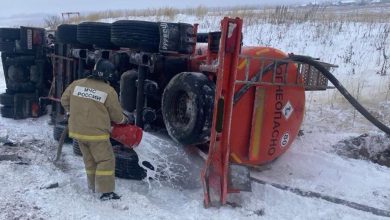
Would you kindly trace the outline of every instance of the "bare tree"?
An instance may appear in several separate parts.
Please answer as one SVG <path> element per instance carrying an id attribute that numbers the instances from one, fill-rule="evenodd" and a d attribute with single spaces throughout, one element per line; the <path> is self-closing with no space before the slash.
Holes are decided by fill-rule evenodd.
<path id="1" fill-rule="evenodd" d="M 60 16 L 55 15 L 52 15 L 45 17 L 44 20 L 45 27 L 47 27 L 51 29 L 56 29 L 58 25 L 59 25 L 63 23 L 61 18 L 60 17 Z"/>

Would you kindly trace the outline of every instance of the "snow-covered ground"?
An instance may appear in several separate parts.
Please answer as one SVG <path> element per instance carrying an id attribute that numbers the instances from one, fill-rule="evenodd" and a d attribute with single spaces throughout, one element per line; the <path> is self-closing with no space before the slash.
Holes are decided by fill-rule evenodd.
<path id="1" fill-rule="evenodd" d="M 261 219 L 386 219 L 367 212 L 359 211 L 346 206 L 332 203 L 321 199 L 304 197 L 266 185 L 252 183 L 253 192 L 231 196 L 239 206 L 203 209 L 203 192 L 199 182 L 199 170 L 202 165 L 201 160 L 166 138 L 146 133 L 140 145 L 136 150 L 140 157 L 166 167 L 164 178 L 148 181 L 134 181 L 117 179 L 117 191 L 123 198 L 119 201 L 99 202 L 98 196 L 88 192 L 81 157 L 74 156 L 70 145 L 64 145 L 64 155 L 61 165 L 55 166 L 51 161 L 55 153 L 56 144 L 52 138 L 52 133 L 47 116 L 36 119 L 30 119 L 15 121 L 0 117 L 0 136 L 7 136 L 17 146 L 3 146 L 0 142 L 0 155 L 16 155 L 13 160 L 0 160 L 0 219 Z M 371 135 L 382 135 L 380 131 L 371 125 L 345 102 L 336 90 L 330 90 L 323 92 L 308 92 L 306 98 L 307 102 L 305 119 L 302 128 L 304 135 L 297 138 L 289 151 L 273 163 L 253 171 L 254 175 L 268 182 L 286 185 L 304 190 L 311 191 L 380 209 L 390 211 L 390 168 L 376 164 L 366 160 L 354 159 L 339 156 L 334 146 L 341 140 L 367 133 Z M 268 45 L 290 52 L 320 57 L 325 61 L 335 63 L 341 67 L 333 71 L 344 85 L 376 116 L 386 124 L 390 126 L 390 68 L 386 65 L 387 75 L 377 74 L 385 64 L 381 48 L 390 51 L 390 38 L 385 34 L 390 28 L 388 24 L 372 23 L 349 23 L 342 22 L 327 25 L 312 23 L 274 25 L 263 23 L 244 25 L 244 45 Z M 175 21 L 192 23 L 199 22 L 201 31 L 217 30 L 220 18 L 210 17 L 199 19 L 195 17 L 181 15 L 175 17 Z M 390 147 L 389 137 L 382 136 L 383 141 L 375 145 L 377 152 Z M 4 91 L 5 85 L 3 77 L 0 73 L 0 92 Z M 59 187 L 51 189 L 44 188 L 52 183 L 58 183 Z M 145 19 L 154 20 L 161 18 L 151 17 Z"/>

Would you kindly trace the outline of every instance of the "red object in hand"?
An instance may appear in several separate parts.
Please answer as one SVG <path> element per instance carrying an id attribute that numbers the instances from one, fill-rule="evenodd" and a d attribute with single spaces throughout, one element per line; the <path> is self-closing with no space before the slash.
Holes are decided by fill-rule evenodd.
<path id="1" fill-rule="evenodd" d="M 142 139 L 143 132 L 142 129 L 136 126 L 128 124 L 127 125 L 123 125 L 113 124 L 113 128 L 111 132 L 111 138 L 112 138 L 117 141 L 124 145 L 125 147 L 130 148 L 130 149 L 138 146 Z"/>

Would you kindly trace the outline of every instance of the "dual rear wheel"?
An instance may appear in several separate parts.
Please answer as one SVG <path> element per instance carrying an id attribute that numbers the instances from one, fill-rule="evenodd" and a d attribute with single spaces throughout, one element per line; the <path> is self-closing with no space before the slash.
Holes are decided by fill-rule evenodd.
<path id="1" fill-rule="evenodd" d="M 162 112 L 165 125 L 170 136 L 177 142 L 184 145 L 188 145 L 201 144 L 207 142 L 210 134 L 210 129 L 212 121 L 212 111 L 213 107 L 215 86 L 213 82 L 207 78 L 207 76 L 201 73 L 191 72 L 184 72 L 175 76 L 168 84 L 164 91 L 162 101 Z"/>
<path id="2" fill-rule="evenodd" d="M 182 72 L 173 77 L 165 88 L 162 97 L 161 110 L 164 123 L 169 135 L 177 142 L 184 145 L 190 145 L 201 144 L 207 142 L 210 134 L 210 129 L 212 121 L 212 112 L 214 100 L 215 85 L 207 76 L 201 73 L 193 72 Z M 122 106 L 127 112 L 132 112 L 136 109 L 137 85 L 138 74 L 136 70 L 131 70 L 122 74 L 121 81 L 121 91 L 120 98 Z"/>

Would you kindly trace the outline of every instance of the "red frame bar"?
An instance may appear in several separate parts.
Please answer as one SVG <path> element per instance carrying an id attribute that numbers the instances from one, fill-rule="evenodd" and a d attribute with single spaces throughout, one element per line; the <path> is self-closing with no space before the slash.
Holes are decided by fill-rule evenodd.
<path id="1" fill-rule="evenodd" d="M 224 205 L 226 203 L 227 195 L 231 190 L 228 189 L 228 173 L 230 150 L 230 143 L 231 121 L 233 109 L 233 101 L 238 62 L 241 45 L 242 19 L 238 18 L 233 19 L 225 17 L 221 22 L 221 37 L 218 58 L 219 63 L 216 84 L 215 98 L 210 140 L 208 157 L 201 173 L 201 177 L 204 190 L 204 207 Z"/>

